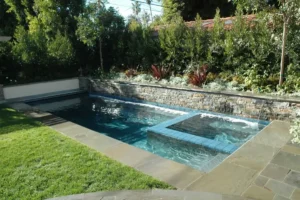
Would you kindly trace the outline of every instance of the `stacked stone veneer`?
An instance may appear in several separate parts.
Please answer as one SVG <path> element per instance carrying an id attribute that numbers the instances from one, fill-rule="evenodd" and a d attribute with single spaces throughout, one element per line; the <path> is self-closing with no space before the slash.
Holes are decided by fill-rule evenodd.
<path id="1" fill-rule="evenodd" d="M 77 78 L 79 79 L 79 88 L 82 90 L 88 91 L 90 88 L 90 81 L 92 81 L 88 78 L 82 77 Z"/>
<path id="2" fill-rule="evenodd" d="M 0 101 L 4 100 L 4 94 L 3 89 L 3 85 L 0 84 Z"/>
<path id="3" fill-rule="evenodd" d="M 93 80 L 90 82 L 91 86 L 91 91 L 106 94 L 124 97 L 170 105 L 186 107 L 188 108 L 205 110 L 215 112 L 230 114 L 251 118 L 265 120 L 284 120 L 289 121 L 296 118 L 296 113 L 300 108 L 300 99 L 292 101 L 266 98 L 245 96 L 240 96 L 240 94 L 225 94 L 203 91 L 198 91 L 187 89 L 180 89 L 149 85 L 141 85 L 125 83 L 107 82 Z"/>

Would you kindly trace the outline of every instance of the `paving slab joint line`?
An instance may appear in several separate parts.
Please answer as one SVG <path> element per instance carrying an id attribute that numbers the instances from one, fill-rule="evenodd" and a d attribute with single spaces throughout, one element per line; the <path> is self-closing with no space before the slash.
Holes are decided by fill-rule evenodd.
<path id="1" fill-rule="evenodd" d="M 242 197 L 244 197 L 244 195 L 248 190 L 251 186 L 256 185 L 254 183 L 255 179 L 241 194 Z M 258 185 L 258 187 L 259 187 L 259 186 Z"/>
<path id="2" fill-rule="evenodd" d="M 198 177 L 193 181 L 187 185 L 187 186 L 182 189 L 184 191 L 190 186 L 194 183 L 201 179 L 201 178 L 207 174 L 208 173 L 205 173 L 203 174 Z"/>

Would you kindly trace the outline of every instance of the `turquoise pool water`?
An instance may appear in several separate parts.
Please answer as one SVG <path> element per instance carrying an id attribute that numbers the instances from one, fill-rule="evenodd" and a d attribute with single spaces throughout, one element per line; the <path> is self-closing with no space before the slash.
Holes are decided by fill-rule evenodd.
<path id="1" fill-rule="evenodd" d="M 201 147 L 197 147 L 177 142 L 167 138 L 155 137 L 147 138 L 147 129 L 162 122 L 163 122 L 188 113 L 184 111 L 157 106 L 148 104 L 125 101 L 103 97 L 90 97 L 86 94 L 80 95 L 55 98 L 41 101 L 32 102 L 28 103 L 44 111 L 50 112 L 55 115 L 116 139 L 141 149 L 145 150 L 163 157 L 192 167 L 204 171 L 209 171 L 225 159 L 229 154 L 219 152 Z M 220 140 L 226 140 L 226 142 L 232 142 L 239 145 L 243 143 L 261 130 L 264 126 L 261 125 L 252 127 L 247 125 L 242 131 L 236 130 L 241 128 L 241 123 L 227 123 L 221 120 L 215 121 L 210 118 L 206 122 L 213 124 L 215 135 L 211 130 L 207 136 Z M 188 123 L 184 123 L 185 126 L 177 126 L 173 127 L 182 131 L 188 128 Z M 192 131 L 186 130 L 190 134 L 197 134 L 197 129 L 193 127 Z M 229 137 L 226 136 L 226 131 L 235 130 Z M 204 127 L 208 130 L 207 126 Z"/>

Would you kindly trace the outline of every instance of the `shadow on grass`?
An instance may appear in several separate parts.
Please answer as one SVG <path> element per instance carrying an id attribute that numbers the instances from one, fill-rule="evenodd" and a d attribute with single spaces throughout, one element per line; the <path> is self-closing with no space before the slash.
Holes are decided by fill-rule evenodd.
<path id="1" fill-rule="evenodd" d="M 68 121 L 62 118 L 58 117 L 54 115 L 47 115 L 49 116 L 45 116 L 37 118 L 37 120 L 44 124 L 44 125 L 48 126 L 52 126 L 60 124 L 67 122 L 68 122 Z"/>
<path id="2" fill-rule="evenodd" d="M 42 124 L 29 118 L 28 118 L 22 114 L 10 108 L 4 106 L 0 106 L 0 135 L 6 134 L 17 131 L 22 130 L 26 130 L 37 127 L 41 127 L 43 125 Z"/>

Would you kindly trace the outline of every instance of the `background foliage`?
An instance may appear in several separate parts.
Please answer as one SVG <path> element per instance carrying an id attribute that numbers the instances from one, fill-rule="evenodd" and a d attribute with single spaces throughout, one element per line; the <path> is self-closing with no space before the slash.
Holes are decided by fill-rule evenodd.
<path id="1" fill-rule="evenodd" d="M 53 0 L 46 1 L 40 0 L 26 0 L 20 1 L 6 0 L 0 3 L 1 19 L 0 34 L 12 35 L 13 39 L 9 42 L 0 44 L 0 82 L 7 84 L 28 82 L 76 76 L 81 72 L 85 75 L 99 76 L 98 70 L 101 62 L 99 51 L 102 50 L 104 72 L 130 71 L 137 75 L 144 73 L 152 74 L 151 65 L 166 69 L 170 72 L 164 79 L 191 77 L 196 74 L 202 66 L 209 66 L 205 75 L 204 87 L 218 86 L 222 83 L 244 90 L 250 90 L 260 92 L 270 92 L 287 93 L 300 92 L 300 23 L 299 10 L 292 9 L 288 32 L 285 57 L 286 61 L 284 81 L 283 86 L 278 87 L 282 38 L 283 18 L 276 13 L 288 12 L 275 1 L 268 1 L 262 4 L 258 1 L 235 0 L 232 12 L 235 16 L 229 29 L 221 18 L 224 14 L 224 1 L 214 2 L 220 9 L 203 12 L 204 7 L 201 3 L 170 0 L 163 0 L 164 14 L 161 18 L 154 16 L 153 23 L 151 15 L 145 11 L 141 11 L 139 3 L 133 3 L 133 15 L 126 20 L 114 9 L 105 7 L 105 1 L 101 1 L 101 10 L 97 1 L 90 2 L 70 0 L 63 1 Z M 186 8 L 193 4 L 201 6 L 190 12 L 189 17 L 194 16 L 195 20 L 193 28 L 187 27 L 185 21 L 187 13 Z M 201 16 L 214 15 L 214 26 L 208 29 L 203 28 Z M 251 22 L 245 19 L 246 13 L 255 13 L 256 17 Z M 201 12 L 197 16 L 193 11 Z"/>

